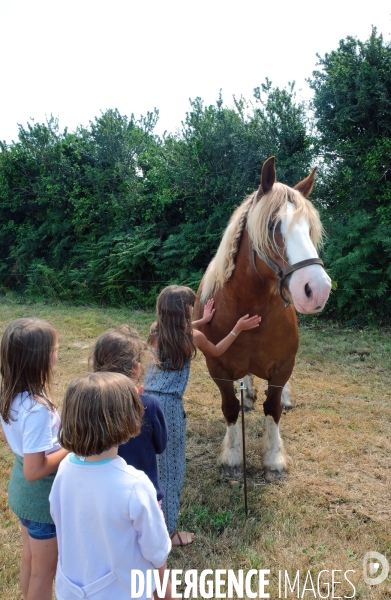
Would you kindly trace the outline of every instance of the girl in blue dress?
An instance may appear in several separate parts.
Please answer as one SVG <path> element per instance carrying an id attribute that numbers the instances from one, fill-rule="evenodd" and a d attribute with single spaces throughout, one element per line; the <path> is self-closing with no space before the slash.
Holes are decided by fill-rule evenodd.
<path id="1" fill-rule="evenodd" d="M 229 348 L 241 331 L 258 327 L 261 317 L 245 315 L 237 322 L 232 331 L 216 345 L 210 342 L 203 333 L 193 328 L 211 320 L 214 314 L 213 299 L 209 300 L 205 307 L 203 318 L 192 323 L 191 319 L 196 295 L 189 287 L 173 285 L 162 290 L 157 301 L 157 320 L 151 327 L 150 335 L 148 340 L 156 354 L 156 361 L 148 366 L 144 382 L 144 393 L 156 395 L 161 403 L 167 424 L 168 440 L 166 450 L 157 457 L 159 477 L 165 491 L 162 508 L 173 546 L 182 546 L 191 543 L 195 534 L 187 532 L 178 532 L 176 528 L 185 473 L 186 416 L 183 405 L 183 397 L 189 377 L 191 359 L 198 348 L 207 356 L 220 356 Z"/>

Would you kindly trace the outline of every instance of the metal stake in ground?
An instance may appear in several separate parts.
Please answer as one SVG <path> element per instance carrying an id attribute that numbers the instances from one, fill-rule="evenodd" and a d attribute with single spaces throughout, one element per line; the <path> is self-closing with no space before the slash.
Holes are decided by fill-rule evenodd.
<path id="1" fill-rule="evenodd" d="M 242 427 L 242 436 L 243 458 L 243 465 L 244 487 L 245 509 L 246 519 L 248 516 L 247 488 L 246 462 L 245 438 L 244 410 L 244 390 L 246 389 L 244 386 L 244 382 L 241 378 L 239 381 L 240 385 L 241 399 L 241 405 Z"/>

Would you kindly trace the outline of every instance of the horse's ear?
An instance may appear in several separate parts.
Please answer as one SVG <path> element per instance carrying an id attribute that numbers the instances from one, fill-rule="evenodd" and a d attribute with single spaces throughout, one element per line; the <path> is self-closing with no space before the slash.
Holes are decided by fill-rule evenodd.
<path id="1" fill-rule="evenodd" d="M 259 188 L 257 193 L 256 200 L 257 201 L 265 194 L 270 190 L 276 181 L 275 156 L 270 156 L 264 163 L 262 167 L 261 180 L 261 184 Z"/>
<path id="2" fill-rule="evenodd" d="M 310 175 L 297 184 L 293 189 L 298 190 L 304 197 L 308 197 L 313 189 L 317 167 L 315 167 Z"/>

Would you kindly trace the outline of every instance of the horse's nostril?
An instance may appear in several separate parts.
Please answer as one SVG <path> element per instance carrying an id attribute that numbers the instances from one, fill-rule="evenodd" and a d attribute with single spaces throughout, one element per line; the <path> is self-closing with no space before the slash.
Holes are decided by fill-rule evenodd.
<path id="1" fill-rule="evenodd" d="M 310 287 L 307 282 L 307 284 L 305 286 L 305 293 L 308 299 L 310 299 L 312 295 L 312 291 Z"/>

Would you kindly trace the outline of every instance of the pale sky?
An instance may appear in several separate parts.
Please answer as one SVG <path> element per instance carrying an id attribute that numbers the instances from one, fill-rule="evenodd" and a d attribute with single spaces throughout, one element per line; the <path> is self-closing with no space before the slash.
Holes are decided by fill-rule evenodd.
<path id="1" fill-rule="evenodd" d="M 259 86 L 267 76 L 276 86 L 284 87 L 290 81 L 296 80 L 299 97 L 308 98 L 311 94 L 305 81 L 316 67 L 316 52 L 322 56 L 338 47 L 339 40 L 351 35 L 366 41 L 374 24 L 388 42 L 391 38 L 391 2 L 387 0 L 328 0 L 320 2 L 313 0 L 236 0 L 99 0 L 0 0 L 0 140 L 17 140 L 17 122 L 25 125 L 31 117 L 40 123 L 52 114 L 59 118 L 60 126 L 74 130 L 78 124 L 86 125 L 107 108 L 117 108 L 122 114 L 138 116 L 158 107 L 161 116 L 155 132 L 175 132 L 189 109 L 189 98 L 201 97 L 206 104 L 214 104 L 221 88 L 225 104 L 230 105 L 233 94 L 251 99 L 253 88 Z"/>

